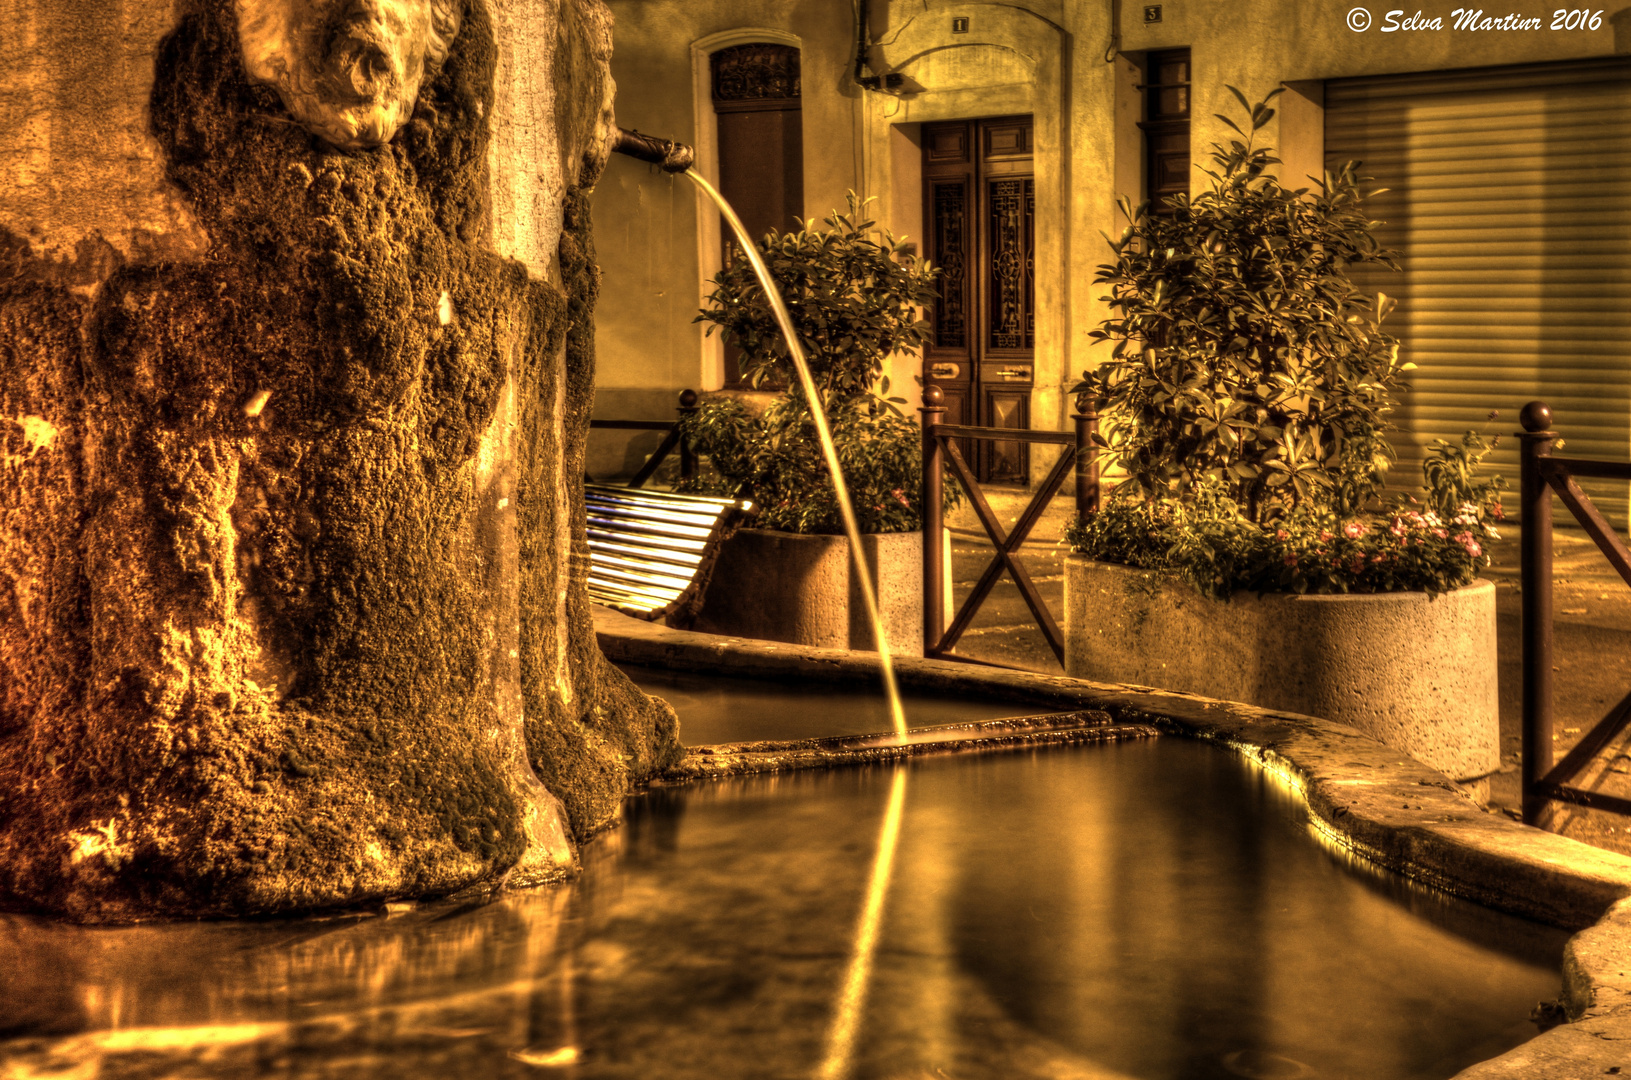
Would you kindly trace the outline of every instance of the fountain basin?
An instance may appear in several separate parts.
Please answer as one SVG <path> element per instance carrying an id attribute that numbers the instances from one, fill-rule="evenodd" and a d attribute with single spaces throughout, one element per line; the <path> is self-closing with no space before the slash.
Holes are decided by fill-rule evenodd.
<path id="1" fill-rule="evenodd" d="M 1151 734 L 1132 740 L 976 758 L 937 756 L 910 763 L 659 787 L 628 802 L 626 826 L 584 850 L 585 876 L 571 886 L 304 920 L 95 929 L 0 917 L 0 975 L 10 1028 L 0 1059 L 19 1075 L 524 1076 L 555 1067 L 580 1078 L 961 1077 L 967 1080 L 1177 1080 L 1213 1076 L 1362 1076 L 1375 1080 L 1438 1076 L 1528 1036 L 1532 1001 L 1554 992 L 1564 935 L 1377 874 L 1356 873 L 1309 835 L 1305 803 L 1281 779 L 1213 746 Z M 890 791 L 908 792 L 864 1003 L 841 993 Z M 934 734 L 1109 726 L 1090 713 L 940 726 Z M 854 1042 L 835 1060 L 829 1034 L 846 1015 L 854 1021 Z M 873 740 L 849 736 L 816 742 L 864 756 Z"/>
<path id="2" fill-rule="evenodd" d="M 1125 726 L 1139 737 L 973 758 L 940 754 L 901 765 L 868 757 L 891 740 L 864 734 L 711 747 L 713 756 L 824 750 L 865 766 L 687 783 L 682 767 L 627 804 L 627 824 L 584 850 L 585 875 L 576 885 L 300 920 L 91 928 L 0 916 L 0 1065 L 17 1074 L 522 1076 L 559 1068 L 583 1078 L 808 1076 L 827 1061 L 848 958 L 891 785 L 910 787 L 866 1000 L 851 1050 L 830 1075 L 1175 1080 L 1204 1076 L 1365 1076 L 1373 1080 L 1482 1075 L 1560 1080 L 1613 1067 L 1631 910 L 1620 909 L 1576 939 L 1371 869 L 1378 861 L 1554 922 L 1594 918 L 1631 888 L 1631 861 L 1483 814 L 1421 765 L 1340 724 L 1197 698 L 909 659 L 899 669 L 908 692 L 976 696 L 1052 712 L 931 727 L 922 746 Z M 671 631 L 606 612 L 596 619 L 604 646 L 619 659 L 839 686 L 876 679 L 879 658 Z M 1525 1042 L 1529 1005 L 1556 992 L 1561 960 L 1565 1003 L 1582 1019 Z"/>
<path id="3" fill-rule="evenodd" d="M 1004 694 L 1050 708 L 1101 708 L 1119 721 L 1151 721 L 1160 729 L 1222 744 L 1285 780 L 1306 802 L 1313 828 L 1332 843 L 1362 859 L 1434 888 L 1554 926 L 1585 931 L 1571 939 L 1565 951 L 1561 1000 L 1571 1022 L 1459 1074 L 1456 1080 L 1550 1080 L 1601 1075 L 1626 1064 L 1619 1049 L 1631 1035 L 1631 883 L 1631 859 L 1484 812 L 1456 790 L 1449 778 L 1347 726 L 1314 717 L 1201 698 L 1195 695 L 918 659 L 901 659 L 895 667 L 902 687 L 920 692 Z M 656 663 L 676 669 L 835 683 L 877 681 L 877 659 L 829 650 L 799 649 L 649 627 L 608 612 L 597 616 L 597 637 L 607 654 L 622 662 Z"/>

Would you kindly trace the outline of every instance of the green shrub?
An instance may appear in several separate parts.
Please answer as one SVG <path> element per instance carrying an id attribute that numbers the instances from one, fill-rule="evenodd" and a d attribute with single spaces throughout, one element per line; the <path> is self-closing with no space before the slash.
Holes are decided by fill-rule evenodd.
<path id="1" fill-rule="evenodd" d="M 1250 521 L 1266 522 L 1310 501 L 1355 513 L 1379 492 L 1395 455 L 1385 439 L 1393 392 L 1402 388 L 1397 342 L 1379 329 L 1392 301 L 1363 294 L 1346 276 L 1347 266 L 1365 263 L 1398 266 L 1372 235 L 1352 163 L 1325 178 L 1316 190 L 1288 190 L 1265 171 L 1279 160 L 1252 140 L 1275 113 L 1268 105 L 1280 90 L 1254 106 L 1230 87 L 1249 114 L 1250 134 L 1220 115 L 1243 138 L 1213 149 L 1210 189 L 1192 199 L 1175 195 L 1160 212 L 1120 203 L 1131 224 L 1111 245 L 1116 261 L 1101 267 L 1094 280 L 1110 286 L 1111 317 L 1091 336 L 1114 344 L 1110 360 L 1085 376 L 1074 392 L 1099 399 L 1106 416 L 1104 444 L 1146 498 L 1184 497 L 1205 477 L 1217 478 Z"/>
<path id="2" fill-rule="evenodd" d="M 1468 430 L 1457 445 L 1441 439 L 1432 440 L 1423 464 L 1428 506 L 1444 518 L 1454 517 L 1462 506 L 1476 505 L 1496 521 L 1505 517 L 1499 494 L 1506 486 L 1505 478 L 1497 474 L 1480 475 L 1479 467 L 1499 442 L 1499 437 L 1487 440 L 1480 432 Z M 1492 411 L 1487 418 L 1492 421 L 1498 417 L 1498 412 Z"/>
<path id="3" fill-rule="evenodd" d="M 884 362 L 895 352 L 925 345 L 929 327 L 918 314 L 933 299 L 936 270 L 862 215 L 866 206 L 851 193 L 848 212 L 826 218 L 829 229 L 767 234 L 757 245 L 785 300 L 819 391 L 862 532 L 906 532 L 921 527 L 921 438 L 919 428 L 903 415 L 882 374 Z M 681 422 L 681 432 L 707 461 L 704 471 L 681 489 L 751 498 L 761 506 L 761 526 L 797 532 L 842 533 L 835 492 L 818 444 L 813 418 L 765 294 L 746 259 L 739 255 L 711 282 L 715 287 L 698 319 L 742 350 L 743 373 L 753 387 L 774 378 L 789 385 L 759 416 L 730 398 L 710 400 Z"/>
<path id="4" fill-rule="evenodd" d="M 1103 510 L 1066 530 L 1071 549 L 1103 561 L 1174 573 L 1208 596 L 1223 598 L 1235 590 L 1331 593 L 1419 590 L 1434 594 L 1465 585 L 1490 561 L 1482 545 L 1497 536 L 1502 478 L 1477 473 L 1494 444 L 1469 431 L 1458 446 L 1435 439 L 1424 462 L 1425 503 L 1407 497 L 1380 511 L 1379 498 L 1395 455 L 1386 437 L 1394 393 L 1404 389 L 1397 342 L 1379 329 L 1392 301 L 1365 296 L 1347 279 L 1346 268 L 1359 262 L 1398 266 L 1372 236 L 1352 162 L 1310 190 L 1287 190 L 1265 170 L 1279 160 L 1253 145 L 1254 135 L 1272 118 L 1271 95 L 1255 106 L 1230 87 L 1249 115 L 1250 133 L 1223 117 L 1243 138 L 1214 148 L 1211 189 L 1193 199 L 1173 197 L 1161 214 L 1122 205 L 1131 225 L 1111 246 L 1117 260 L 1099 270 L 1113 314 L 1093 336 L 1115 344 L 1110 360 L 1072 389 L 1097 402 L 1107 418 L 1101 445 L 1129 476 Z"/>

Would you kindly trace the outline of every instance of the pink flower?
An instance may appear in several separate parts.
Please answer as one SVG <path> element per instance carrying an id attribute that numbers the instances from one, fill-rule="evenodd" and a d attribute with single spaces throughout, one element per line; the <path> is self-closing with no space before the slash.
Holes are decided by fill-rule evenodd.
<path id="1" fill-rule="evenodd" d="M 1395 516 L 1389 528 L 1390 533 L 1396 537 L 1403 537 L 1409 529 L 1403 519 Z"/>
<path id="2" fill-rule="evenodd" d="M 910 503 L 901 488 L 895 488 L 891 493 L 897 502 L 903 507 L 910 509 Z"/>
<path id="3" fill-rule="evenodd" d="M 1436 527 L 1431 530 L 1433 536 L 1440 539 L 1444 539 L 1448 537 L 1448 533 L 1447 530 L 1441 527 Z"/>
<path id="4" fill-rule="evenodd" d="M 1321 529 L 1319 534 L 1319 538 L 1322 542 L 1331 540 L 1333 538 L 1333 534 L 1329 530 Z"/>
<path id="5" fill-rule="evenodd" d="M 1496 521 L 1504 520 L 1504 508 L 1500 502 L 1496 502 L 1491 509 L 1491 515 Z"/>
<path id="6" fill-rule="evenodd" d="M 1363 570 L 1365 565 L 1365 557 L 1361 554 L 1353 557 L 1350 562 L 1349 567 L 1350 574 L 1358 576 Z"/>
<path id="7" fill-rule="evenodd" d="M 1367 529 L 1363 523 L 1356 521 L 1348 522 L 1344 529 L 1344 535 L 1351 539 L 1356 539 L 1366 535 Z"/>
<path id="8" fill-rule="evenodd" d="M 1463 546 L 1472 558 L 1479 558 L 1482 553 L 1481 548 L 1477 541 L 1470 532 L 1465 532 L 1458 533 L 1454 540 Z"/>
<path id="9" fill-rule="evenodd" d="M 1290 535 L 1288 531 L 1282 528 L 1276 531 L 1275 538 L 1277 541 L 1284 542 L 1290 540 Z"/>
<path id="10" fill-rule="evenodd" d="M 1298 556 L 1293 552 L 1287 552 L 1284 556 L 1284 565 L 1291 567 L 1298 565 Z"/>

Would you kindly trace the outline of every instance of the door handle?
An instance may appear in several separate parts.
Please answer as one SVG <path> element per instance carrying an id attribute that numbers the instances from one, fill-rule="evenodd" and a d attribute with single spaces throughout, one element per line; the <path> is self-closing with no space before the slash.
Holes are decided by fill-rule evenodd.
<path id="1" fill-rule="evenodd" d="M 996 374 L 1005 379 L 1013 379 L 1028 378 L 1032 375 L 1029 369 L 1002 369 Z"/>
<path id="2" fill-rule="evenodd" d="M 929 375 L 934 378 L 956 378 L 959 374 L 958 365 L 950 363 L 933 363 L 930 368 Z"/>

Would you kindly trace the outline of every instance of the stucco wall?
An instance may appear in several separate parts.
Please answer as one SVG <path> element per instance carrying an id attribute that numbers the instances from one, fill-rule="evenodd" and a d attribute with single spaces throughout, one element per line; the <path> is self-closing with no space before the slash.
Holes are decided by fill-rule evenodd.
<path id="1" fill-rule="evenodd" d="M 1088 335 L 1107 314 L 1091 275 L 1108 254 L 1102 234 L 1120 232 L 1115 196 L 1136 195 L 1142 175 L 1137 66 L 1147 50 L 1190 47 L 1195 74 L 1191 155 L 1202 165 L 1209 145 L 1232 134 L 1213 114 L 1236 108 L 1227 84 L 1256 98 L 1287 81 L 1298 84 L 1263 139 L 1284 151 L 1287 175 L 1302 184 L 1321 156 L 1321 80 L 1353 76 L 1584 58 L 1631 50 L 1631 12 L 1605 11 L 1599 30 L 1459 31 L 1451 29 L 1453 4 L 1422 10 L 1423 18 L 1442 17 L 1445 29 L 1383 32 L 1388 5 L 1373 5 L 1371 29 L 1356 33 L 1345 23 L 1349 0 L 1184 0 L 1163 2 L 1161 23 L 1144 24 L 1142 4 L 1121 4 L 1119 28 L 1112 28 L 1109 0 L 1015 0 L 999 3 L 879 0 L 873 4 L 873 70 L 904 75 L 900 92 L 858 94 L 848 77 L 853 47 L 851 5 L 837 0 L 614 0 L 619 119 L 624 125 L 689 141 L 696 139 L 691 44 L 726 28 L 760 26 L 798 34 L 803 52 L 806 213 L 824 213 L 849 188 L 878 197 L 879 220 L 898 233 L 921 234 L 920 176 L 909 143 L 923 121 L 1029 112 L 1035 115 L 1038 231 L 1036 383 L 1031 414 L 1037 427 L 1061 427 L 1071 405 L 1063 390 L 1099 358 Z M 596 194 L 598 239 L 608 286 L 601 310 L 600 415 L 617 415 L 617 388 L 661 386 L 670 392 L 718 378 L 690 320 L 698 302 L 697 203 L 682 182 L 627 160 L 614 162 Z M 901 363 L 895 381 L 909 388 L 916 364 Z M 1553 6 L 1523 11 L 1550 24 Z M 952 34 L 952 20 L 968 17 L 968 33 Z"/>

